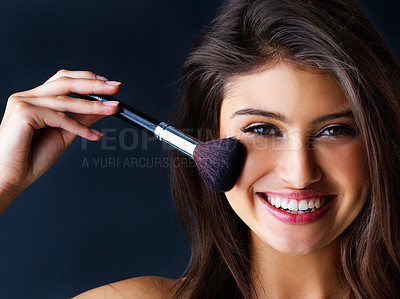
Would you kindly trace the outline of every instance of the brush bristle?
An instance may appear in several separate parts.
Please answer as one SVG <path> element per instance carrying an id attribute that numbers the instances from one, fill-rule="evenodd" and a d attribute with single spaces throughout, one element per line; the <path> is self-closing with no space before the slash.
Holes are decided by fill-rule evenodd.
<path id="1" fill-rule="evenodd" d="M 197 144 L 193 154 L 193 159 L 195 162 L 199 171 L 200 175 L 207 186 L 212 190 L 224 192 L 228 191 L 233 188 L 240 174 L 245 155 L 245 149 L 242 143 L 236 138 L 231 137 L 229 138 L 217 139 Z"/>

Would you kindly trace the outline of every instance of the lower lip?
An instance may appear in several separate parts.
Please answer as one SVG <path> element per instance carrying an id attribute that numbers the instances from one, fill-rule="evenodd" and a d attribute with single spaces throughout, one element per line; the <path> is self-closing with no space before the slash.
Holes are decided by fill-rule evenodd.
<path id="1" fill-rule="evenodd" d="M 274 207 L 265 200 L 261 194 L 257 194 L 257 195 L 268 211 L 275 217 L 279 220 L 288 224 L 309 224 L 318 220 L 324 216 L 328 210 L 332 207 L 338 197 L 336 196 L 331 197 L 329 201 L 326 205 L 319 209 L 312 212 L 301 214 L 292 214 L 288 212 L 285 212 L 279 209 Z"/>

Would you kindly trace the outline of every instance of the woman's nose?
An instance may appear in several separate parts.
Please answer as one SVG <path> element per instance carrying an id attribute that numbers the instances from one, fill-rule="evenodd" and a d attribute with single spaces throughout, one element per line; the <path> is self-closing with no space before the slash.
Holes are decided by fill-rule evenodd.
<path id="1" fill-rule="evenodd" d="M 279 160 L 277 163 L 276 171 L 281 180 L 283 180 L 288 187 L 296 189 L 303 189 L 312 184 L 320 180 L 322 175 L 322 171 L 315 160 L 315 154 L 312 148 L 305 143 L 299 143 L 293 144 L 287 144 L 286 148 L 282 150 L 282 152 L 279 156 Z"/>

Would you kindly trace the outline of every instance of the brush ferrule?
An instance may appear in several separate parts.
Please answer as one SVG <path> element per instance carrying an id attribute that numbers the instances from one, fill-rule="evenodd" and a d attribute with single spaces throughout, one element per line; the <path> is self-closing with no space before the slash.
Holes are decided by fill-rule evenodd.
<path id="1" fill-rule="evenodd" d="M 192 159 L 194 150 L 199 143 L 191 137 L 182 133 L 166 123 L 163 122 L 158 125 L 154 131 L 154 135 L 160 140 L 164 142 L 173 148 L 177 150 Z"/>

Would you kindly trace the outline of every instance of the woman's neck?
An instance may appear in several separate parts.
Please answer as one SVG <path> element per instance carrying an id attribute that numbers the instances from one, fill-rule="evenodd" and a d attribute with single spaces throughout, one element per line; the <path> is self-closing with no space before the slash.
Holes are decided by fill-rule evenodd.
<path id="1" fill-rule="evenodd" d="M 282 253 L 262 242 L 258 237 L 252 234 L 251 273 L 256 291 L 259 298 L 332 298 L 348 298 L 349 294 L 349 290 L 346 286 L 340 279 L 336 264 L 336 258 L 337 250 L 335 241 L 318 251 L 307 255 L 290 255 Z"/>

